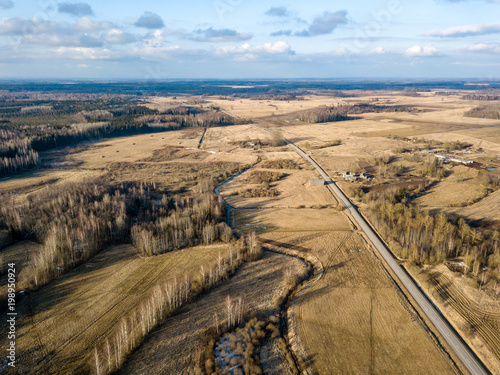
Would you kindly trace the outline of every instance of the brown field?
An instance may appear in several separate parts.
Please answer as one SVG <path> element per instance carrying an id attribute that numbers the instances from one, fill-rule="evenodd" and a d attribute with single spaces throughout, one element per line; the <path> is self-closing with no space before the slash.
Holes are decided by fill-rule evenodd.
<path id="1" fill-rule="evenodd" d="M 271 170 L 267 169 L 265 170 L 284 173 L 286 176 L 275 182 L 270 183 L 271 187 L 277 190 L 279 195 L 275 197 L 251 198 L 243 198 L 238 196 L 238 191 L 247 187 L 254 187 L 259 185 L 248 184 L 247 180 L 249 173 L 245 173 L 239 176 L 222 188 L 221 192 L 231 206 L 238 208 L 295 208 L 299 206 L 310 207 L 315 205 L 336 206 L 336 201 L 326 186 L 309 186 L 309 181 L 318 178 L 317 172 L 308 170 L 287 170 L 283 169 Z M 258 168 L 252 170 L 264 170 Z"/>
<path id="2" fill-rule="evenodd" d="M 446 212 L 453 213 L 466 217 L 472 220 L 479 220 L 483 219 L 496 221 L 500 221 L 500 191 L 495 191 L 495 192 L 469 207 L 457 208 L 450 208 L 445 210 Z"/>
<path id="3" fill-rule="evenodd" d="M 432 267 L 418 275 L 419 280 L 424 287 L 431 292 L 439 308 L 450 320 L 457 331 L 472 344 L 476 352 L 492 373 L 500 373 L 500 302 L 483 291 L 479 291 L 470 285 L 471 279 L 459 273 L 450 271 L 445 265 Z"/>
<path id="4" fill-rule="evenodd" d="M 478 199 L 483 197 L 485 188 L 476 178 L 478 175 L 478 171 L 474 169 L 459 165 L 452 167 L 448 167 L 452 172 L 449 176 L 440 181 L 428 190 L 426 193 L 415 200 L 418 205 L 430 209 L 439 207 L 442 208 L 453 206 L 467 205 Z"/>
<path id="5" fill-rule="evenodd" d="M 21 272 L 25 265 L 29 262 L 31 255 L 37 252 L 41 245 L 35 243 L 30 241 L 20 241 L 1 250 L 0 251 L 1 270 L 0 285 L 0 296 L 7 294 L 7 275 L 6 271 L 9 263 L 14 263 L 17 276 Z"/>
<path id="6" fill-rule="evenodd" d="M 198 340 L 206 329 L 214 325 L 214 313 L 218 314 L 220 319 L 224 319 L 224 305 L 227 294 L 234 298 L 243 297 L 246 312 L 262 314 L 266 316 L 277 314 L 278 310 L 273 301 L 282 294 L 285 270 L 292 275 L 298 275 L 305 271 L 304 263 L 295 258 L 265 251 L 263 259 L 253 262 L 244 264 L 230 280 L 217 287 L 194 303 L 185 306 L 161 326 L 150 334 L 144 343 L 131 357 L 125 367 L 120 373 L 127 374 L 193 374 L 197 353 L 202 348 Z M 276 340 L 269 340 L 260 351 L 266 355 L 260 359 L 265 374 L 291 374 L 285 359 L 285 354 L 279 349 Z"/>
<path id="7" fill-rule="evenodd" d="M 111 332 L 124 316 L 146 298 L 150 292 L 159 282 L 184 275 L 198 272 L 201 264 L 205 265 L 215 262 L 220 252 L 224 257 L 230 245 L 201 246 L 173 252 L 149 258 L 141 258 L 130 244 L 110 247 L 89 261 L 43 288 L 24 298 L 17 306 L 19 315 L 27 317 L 17 327 L 17 351 L 18 359 L 16 370 L 22 373 L 49 373 L 53 374 L 88 373 L 90 369 L 88 362 L 97 340 Z"/>
<path id="8" fill-rule="evenodd" d="M 320 230 L 324 231 L 335 230 L 350 230 L 349 224 L 344 218 L 337 215 L 337 210 L 332 208 L 318 209 L 295 209 L 291 208 L 287 209 L 281 208 L 276 209 L 263 210 L 255 209 L 248 209 L 234 210 L 234 217 L 235 225 L 241 232 L 254 231 L 261 233 L 272 231 L 316 231 Z"/>
<path id="9" fill-rule="evenodd" d="M 261 237 L 293 246 L 318 257 L 324 265 L 324 276 L 311 288 L 305 293 L 298 292 L 292 303 L 291 312 L 297 320 L 297 333 L 316 373 L 321 374 L 369 373 L 380 374 L 398 374 L 402 373 L 423 374 L 454 374 L 454 368 L 444 352 L 438 348 L 424 328 L 413 310 L 402 298 L 384 271 L 381 264 L 366 247 L 360 237 L 351 231 L 305 232 L 274 232 L 261 234 Z"/>
<path id="10" fill-rule="evenodd" d="M 134 162 L 146 158 L 151 155 L 154 150 L 160 149 L 166 146 L 173 146 L 187 148 L 193 148 L 197 147 L 199 141 L 199 137 L 193 138 L 184 131 L 169 131 L 157 133 L 139 135 L 128 137 L 124 137 L 101 141 L 95 144 L 88 150 L 68 156 L 67 160 L 71 160 L 75 163 L 83 163 L 78 166 L 85 169 L 101 169 L 114 162 Z M 199 134 L 201 137 L 201 128 Z"/>
<path id="11" fill-rule="evenodd" d="M 394 284 L 386 274 L 381 264 L 365 246 L 364 242 L 358 234 L 353 232 L 346 217 L 334 208 L 285 208 L 296 193 L 299 197 L 305 180 L 296 177 L 289 182 L 290 197 L 285 190 L 272 201 L 256 198 L 243 199 L 234 194 L 226 197 L 235 208 L 234 213 L 235 226 L 241 231 L 256 230 L 262 239 L 311 254 L 319 258 L 324 268 L 324 276 L 312 286 L 298 292 L 292 303 L 289 313 L 294 317 L 295 332 L 312 364 L 313 371 L 320 374 L 345 373 L 404 373 L 437 374 L 454 373 L 453 364 L 444 351 L 437 346 L 412 308 L 401 295 Z M 246 186 L 246 176 L 242 175 L 229 184 L 223 194 L 230 194 L 231 190 Z M 335 199 L 330 195 L 321 203 L 335 206 Z M 256 200 L 252 207 L 247 201 Z M 320 186 L 307 189 L 324 189 Z"/>
<path id="12" fill-rule="evenodd" d="M 457 370 L 447 353 L 435 342 L 427 327 L 385 271 L 381 263 L 350 224 L 345 215 L 337 210 L 337 201 L 325 186 L 309 186 L 309 180 L 319 178 L 289 147 L 243 147 L 230 143 L 238 141 L 270 140 L 270 135 L 249 125 L 207 128 L 202 144 L 198 147 L 203 128 L 181 130 L 102 140 L 77 153 L 54 152 L 53 159 L 73 163 L 65 168 L 35 171 L 0 181 L 1 204 L 15 204 L 31 193 L 48 186 L 78 182 L 104 175 L 113 183 L 128 181 L 154 182 L 174 193 L 187 191 L 202 176 L 218 176 L 223 171 L 230 173 L 247 166 L 252 168 L 221 188 L 221 193 L 233 209 L 233 223 L 239 232 L 257 231 L 260 237 L 318 257 L 324 269 L 323 276 L 309 287 L 299 290 L 291 302 L 289 313 L 294 319 L 295 332 L 315 371 L 320 374 L 372 373 L 377 374 L 452 374 Z M 413 136 L 442 141 L 466 141 L 484 150 L 464 157 L 476 160 L 495 160 L 500 154 L 500 121 L 462 117 L 462 113 L 482 103 L 462 100 L 457 96 L 435 96 L 432 92 L 416 97 L 403 96 L 396 92 L 356 92 L 357 97 L 347 98 L 308 96 L 302 101 L 288 101 L 237 99 L 233 101 L 211 98 L 202 106 L 216 105 L 241 118 L 254 119 L 261 126 L 280 129 L 284 136 L 312 155 L 335 180 L 333 171 L 358 170 L 373 158 L 407 144 L 400 140 L 388 139 L 388 135 Z M 140 258 L 130 244 L 110 247 L 82 265 L 20 301 L 17 308 L 25 317 L 17 327 L 18 373 L 89 373 L 89 356 L 97 340 L 113 331 L 117 323 L 149 295 L 150 290 L 162 280 L 197 272 L 201 264 L 211 264 L 229 245 L 201 246 L 150 258 Z M 141 374 L 191 374 L 199 346 L 200 335 L 213 324 L 213 313 L 223 311 L 226 295 L 243 296 L 247 310 L 270 316 L 279 312 L 272 302 L 283 292 L 285 271 L 298 275 L 305 269 L 302 260 L 266 251 L 263 259 L 243 265 L 237 273 L 194 303 L 185 306 L 151 334 L 132 356 L 120 373 Z M 463 286 L 465 281 L 443 269 L 437 268 L 426 287 L 444 313 L 495 373 L 500 372 L 499 307 L 495 299 L 481 298 L 478 290 Z M 422 207 L 456 213 L 474 219 L 500 220 L 500 190 L 467 207 L 455 208 L 450 206 L 466 204 L 483 196 L 482 186 L 477 183 L 477 170 L 461 166 L 446 166 L 454 171 L 416 200 Z M 298 111 L 338 103 L 367 103 L 414 106 L 422 111 L 414 113 L 377 113 L 360 115 L 357 120 L 320 124 L 306 124 L 296 120 Z M 261 169 L 258 162 L 272 159 L 293 159 L 302 169 L 286 170 L 266 170 L 287 174 L 281 180 L 269 183 L 279 194 L 272 198 L 241 198 L 237 191 L 253 186 L 246 180 L 250 172 Z M 265 374 L 289 374 L 290 370 L 276 340 L 269 340 L 261 350 L 261 359 Z M 3 262 L 15 261 L 21 267 L 37 244 L 22 242 L 2 249 Z M 189 98 L 156 98 L 149 98 L 148 107 L 162 110 L 182 103 Z M 315 149 L 337 139 L 343 140 L 341 145 Z M 400 161 L 413 172 L 413 163 Z M 5 332 L 0 332 L 2 339 L 5 345 Z"/>
<path id="13" fill-rule="evenodd" d="M 224 109 L 236 116 L 247 119 L 277 115 L 287 114 L 293 112 L 309 109 L 324 105 L 328 105 L 329 106 L 344 102 L 344 98 L 313 96 L 305 96 L 303 100 L 279 101 L 281 100 L 263 100 L 237 99 L 233 101 L 223 100 L 212 98 L 207 98 L 211 103 Z"/>

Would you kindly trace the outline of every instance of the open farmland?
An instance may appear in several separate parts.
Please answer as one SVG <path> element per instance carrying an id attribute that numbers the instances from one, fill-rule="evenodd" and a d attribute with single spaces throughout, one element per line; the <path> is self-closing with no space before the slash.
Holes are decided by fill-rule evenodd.
<path id="1" fill-rule="evenodd" d="M 140 258 L 133 246 L 121 245 L 110 248 L 56 281 L 23 299 L 18 308 L 20 314 L 27 317 L 18 328 L 17 346 L 19 355 L 18 371 L 25 373 L 45 373 L 60 374 L 89 372 L 89 359 L 98 339 L 113 331 L 124 316 L 142 301 L 159 283 L 176 277 L 181 279 L 186 275 L 197 273 L 201 265 L 215 263 L 219 254 L 226 255 L 229 247 L 218 245 L 185 249 L 150 258 Z"/>
<path id="2" fill-rule="evenodd" d="M 220 319 L 224 319 L 225 302 L 228 295 L 232 298 L 243 297 L 246 312 L 267 316 L 277 314 L 279 310 L 274 302 L 283 292 L 286 274 L 292 276 L 299 275 L 305 271 L 305 267 L 301 261 L 295 258 L 284 255 L 269 252 L 265 252 L 261 260 L 245 264 L 225 283 L 217 287 L 201 298 L 197 302 L 184 307 L 150 335 L 138 351 L 134 353 L 121 373 L 126 374 L 193 374 L 199 346 L 199 341 L 205 330 L 214 325 L 214 314 L 218 314 Z M 264 373 L 275 374 L 291 374 L 283 352 L 279 348 L 276 340 L 269 340 L 260 351 L 267 354 L 261 358 L 261 363 Z"/>
<path id="3" fill-rule="evenodd" d="M 472 220 L 481 220 L 483 219 L 496 221 L 500 221 L 500 191 L 497 191 L 484 198 L 478 202 L 468 207 L 458 208 L 452 208 L 446 209 L 446 212 L 455 213 L 462 216 L 469 218 Z"/>
<path id="4" fill-rule="evenodd" d="M 463 166 L 450 167 L 450 175 L 434 185 L 422 196 L 416 199 L 416 203 L 423 207 L 431 209 L 437 207 L 467 206 L 473 203 L 485 195 L 486 186 L 483 185 L 478 178 L 478 171 L 474 169 Z"/>
<path id="5" fill-rule="evenodd" d="M 499 369 L 498 300 L 493 233 L 482 232 L 482 222 L 500 220 L 500 196 L 494 181 L 500 147 L 496 139 L 500 124 L 498 120 L 463 117 L 463 113 L 480 104 L 455 94 L 440 96 L 429 90 L 412 97 L 397 91 L 353 91 L 344 96 L 304 95 L 304 99 L 275 100 L 278 94 L 245 97 L 203 96 L 143 96 L 138 106 L 147 111 L 129 116 L 134 125 L 155 133 L 124 136 L 72 143 L 67 147 L 40 152 L 41 161 L 35 169 L 0 179 L 0 202 L 3 207 L 27 207 L 9 218 L 11 224 L 24 220 L 52 189 L 62 193 L 50 198 L 56 214 L 80 205 L 85 215 L 65 217 L 69 230 L 75 222 L 91 222 L 93 212 L 105 212 L 109 204 L 114 215 L 97 230 L 110 233 L 95 253 L 65 269 L 61 259 L 54 260 L 54 280 L 20 299 L 18 307 L 25 317 L 18 326 L 18 371 L 25 373 L 96 373 L 93 350 L 101 350 L 98 367 L 107 367 L 105 340 L 115 335 L 124 319 L 132 321 L 153 288 L 166 280 L 192 275 L 196 284 L 202 265 L 208 267 L 251 237 L 245 235 L 255 231 L 266 249 L 290 249 L 293 256 L 265 251 L 263 259 L 247 263 L 208 292 L 178 310 L 157 327 L 134 350 L 118 373 L 153 373 L 192 374 L 208 328 L 214 327 L 214 313 L 224 320 L 226 297 L 243 298 L 246 312 L 266 317 L 282 314 L 280 335 L 265 340 L 258 353 L 264 374 L 292 374 L 290 353 L 284 349 L 284 337 L 301 363 L 301 357 L 318 374 L 375 373 L 450 374 L 464 372 L 455 355 L 400 290 L 341 204 L 326 186 L 312 183 L 320 174 L 279 138 L 284 136 L 314 158 L 365 214 L 374 206 L 396 221 L 404 206 L 415 208 L 404 217 L 416 220 L 429 211 L 459 214 L 469 226 L 456 238 L 442 243 L 454 249 L 438 260 L 423 247 L 409 249 L 423 254 L 421 260 L 410 259 L 395 238 L 383 238 L 421 284 L 451 323 L 494 374 Z M 46 239 L 24 228 L 16 232 L 5 224 L 0 230 L 3 240 L 36 239 L 42 246 L 24 240 L 2 250 L 4 263 L 13 261 L 21 268 L 42 247 L 49 249 Z M 170 124 L 169 110 L 181 111 L 180 106 L 191 106 L 183 121 L 196 118 L 196 111 L 206 111 L 213 119 L 222 114 L 216 107 L 239 117 L 237 125 L 202 123 L 182 125 L 180 121 Z M 311 123 L 303 114 L 326 105 L 368 108 L 367 112 L 351 113 L 346 121 Z M 316 259 L 323 270 L 300 286 L 281 307 L 276 301 L 291 284 L 289 280 L 303 273 L 307 262 L 316 269 Z M 103 192 L 84 204 L 63 196 L 64 190 L 92 183 L 98 179 Z M 204 194 L 213 205 L 201 208 L 215 214 L 193 226 L 194 217 L 183 216 L 183 210 L 191 213 L 192 202 Z M 460 279 L 442 267 L 453 256 L 478 271 Z M 445 164 L 433 165 L 432 152 L 451 154 L 476 161 L 473 165 Z M 74 253 L 86 245 L 76 228 L 57 234 Z M 366 172 L 372 179 L 344 180 L 340 171 Z M 228 222 L 222 199 L 216 199 L 212 187 L 220 185 L 220 194 L 231 207 Z M 179 248 L 217 240 L 223 233 L 231 243 Z M 123 213 L 122 232 L 116 236 L 115 212 Z M 478 290 L 478 274 L 488 274 L 487 284 Z M 236 237 L 245 236 L 236 243 L 224 222 L 232 223 Z M 266 133 L 246 122 L 252 122 L 271 131 Z M 460 149 L 445 149 L 457 140 Z M 464 225 L 454 216 L 450 225 Z M 412 225 L 394 230 L 401 235 Z M 484 183 L 485 173 L 494 177 Z M 381 106 L 396 106 L 385 112 Z M 379 198 L 388 200 L 376 207 Z M 175 130 L 157 132 L 170 126 Z M 483 293 L 489 298 L 476 298 Z"/>
<path id="6" fill-rule="evenodd" d="M 285 243 L 317 256 L 323 264 L 324 276 L 306 292 L 297 294 L 292 303 L 290 312 L 295 317 L 297 328 L 296 332 L 311 362 L 312 367 L 318 374 L 369 373 L 378 373 L 453 374 L 454 369 L 450 360 L 435 344 L 410 306 L 402 299 L 393 283 L 385 273 L 380 263 L 366 247 L 358 235 L 350 231 L 300 232 L 299 228 L 296 232 L 271 232 L 261 236 L 276 243 Z"/>

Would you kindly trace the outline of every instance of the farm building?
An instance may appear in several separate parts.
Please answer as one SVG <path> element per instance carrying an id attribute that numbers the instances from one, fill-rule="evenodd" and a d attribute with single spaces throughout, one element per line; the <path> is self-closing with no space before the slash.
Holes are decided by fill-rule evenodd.
<path id="1" fill-rule="evenodd" d="M 451 156 L 443 154 L 437 154 L 436 152 L 435 156 L 436 158 L 441 160 L 446 163 L 447 162 L 452 162 L 466 164 L 471 164 L 474 162 L 471 160 L 469 160 L 453 156 Z"/>

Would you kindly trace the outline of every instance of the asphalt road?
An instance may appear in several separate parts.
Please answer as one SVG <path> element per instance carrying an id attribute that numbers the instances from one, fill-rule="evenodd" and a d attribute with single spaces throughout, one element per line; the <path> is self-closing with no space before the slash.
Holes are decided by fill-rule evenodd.
<path id="1" fill-rule="evenodd" d="M 306 153 L 289 141 L 285 140 L 287 144 L 293 148 L 318 171 L 326 182 L 328 187 L 342 202 L 349 211 L 359 227 L 362 229 L 391 269 L 429 319 L 472 375 L 485 375 L 490 373 L 479 363 L 477 358 L 468 347 L 461 339 L 459 335 L 453 330 L 445 319 L 417 285 L 413 279 L 407 274 L 395 260 L 392 255 L 370 226 L 360 214 L 350 201 L 334 182 L 314 160 Z M 251 125 L 261 130 L 270 133 L 266 130 L 251 123 Z"/>

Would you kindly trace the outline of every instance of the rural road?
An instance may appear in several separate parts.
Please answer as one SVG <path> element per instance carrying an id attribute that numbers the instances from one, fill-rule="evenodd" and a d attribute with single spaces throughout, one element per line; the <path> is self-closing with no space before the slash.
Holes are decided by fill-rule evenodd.
<path id="1" fill-rule="evenodd" d="M 450 326 L 445 319 L 437 309 L 424 294 L 416 284 L 414 280 L 407 274 L 395 260 L 390 252 L 371 227 L 360 214 L 350 201 L 334 182 L 314 160 L 297 146 L 285 139 L 285 142 L 314 167 L 326 182 L 329 189 L 340 199 L 352 216 L 360 228 L 362 229 L 391 269 L 419 306 L 459 358 L 472 375 L 485 375 L 489 373 L 481 364 L 477 358 L 454 330 Z M 268 133 L 269 131 L 253 124 L 248 124 Z"/>

